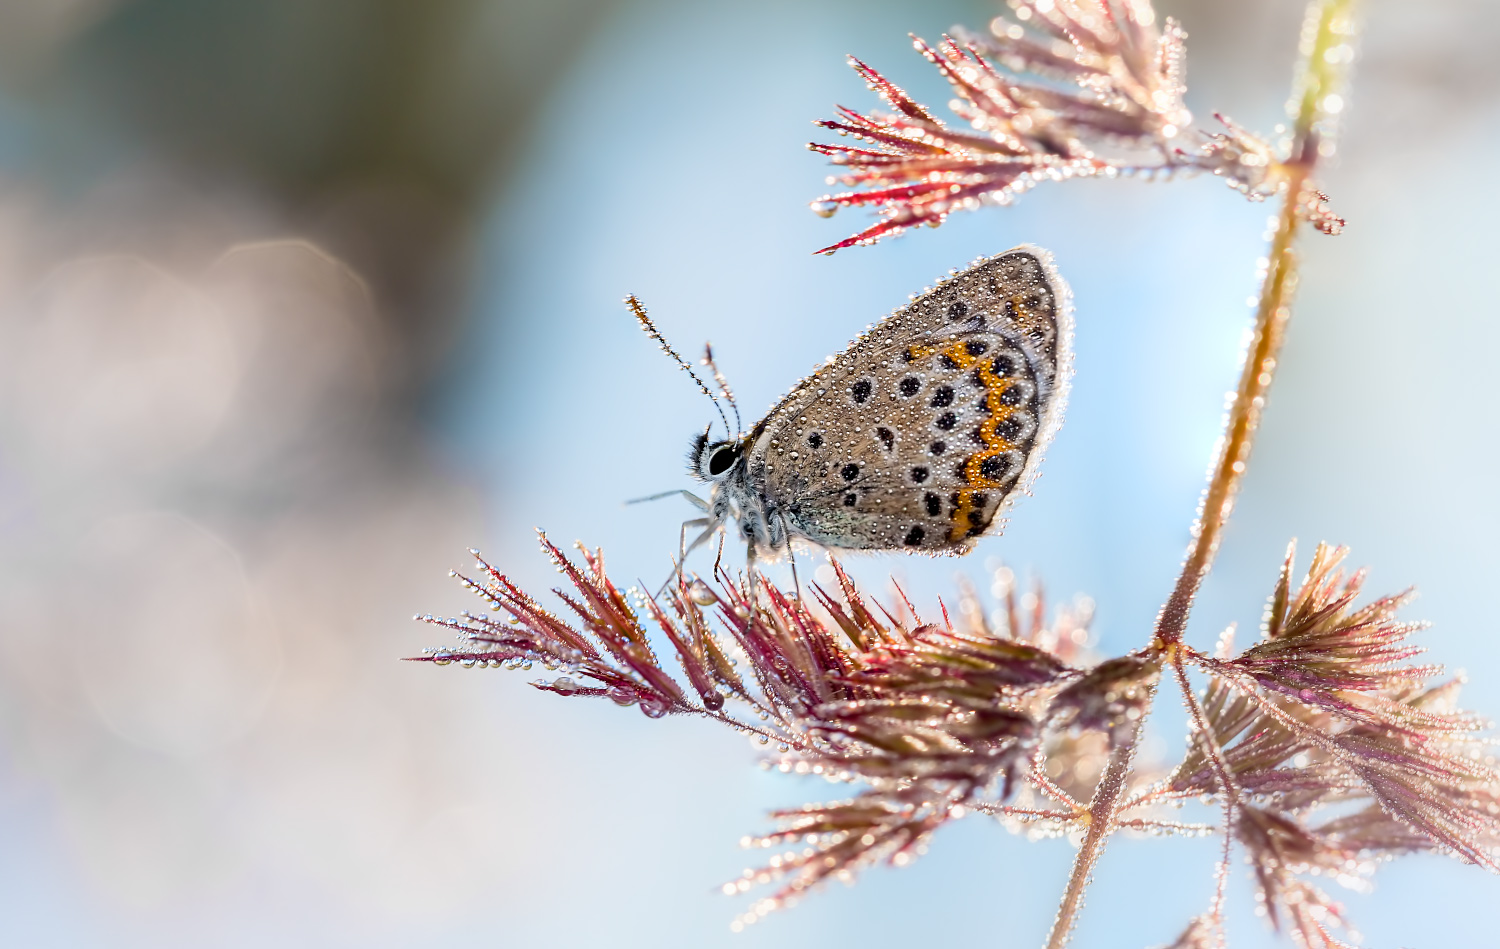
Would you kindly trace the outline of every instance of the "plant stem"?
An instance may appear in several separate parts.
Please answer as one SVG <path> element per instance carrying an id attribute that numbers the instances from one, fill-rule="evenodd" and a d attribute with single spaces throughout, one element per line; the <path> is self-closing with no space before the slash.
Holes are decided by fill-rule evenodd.
<path id="1" fill-rule="evenodd" d="M 1297 263 L 1293 245 L 1301 221 L 1300 212 L 1310 177 L 1320 156 L 1332 140 L 1321 127 L 1330 117 L 1325 104 L 1342 80 L 1341 56 L 1330 63 L 1329 51 L 1347 42 L 1353 0 L 1313 0 L 1308 9 L 1308 22 L 1294 108 L 1294 127 L 1287 160 L 1281 164 L 1285 183 L 1284 196 L 1257 305 L 1254 330 L 1219 452 L 1192 531 L 1193 540 L 1174 588 L 1158 618 L 1155 639 L 1164 645 L 1181 641 L 1197 591 L 1210 569 L 1243 477 L 1268 390 L 1274 375 L 1297 280 Z"/>
<path id="2" fill-rule="evenodd" d="M 1090 821 L 1074 863 L 1066 889 L 1046 945 L 1048 949 L 1064 949 L 1071 936 L 1072 928 L 1096 863 L 1103 850 L 1109 836 L 1114 831 L 1120 809 L 1119 805 L 1127 788 L 1131 765 L 1144 720 L 1143 716 L 1131 724 L 1128 732 L 1111 751 L 1106 767 L 1095 790 L 1089 806 Z M 1153 683 L 1151 699 L 1154 699 L 1155 687 Z"/>
<path id="3" fill-rule="evenodd" d="M 1349 57 L 1328 54 L 1351 40 L 1353 0 L 1311 0 L 1308 6 L 1294 96 L 1292 136 L 1285 161 L 1278 166 L 1284 183 L 1283 202 L 1272 238 L 1267 267 L 1257 303 L 1253 333 L 1220 446 L 1192 532 L 1192 541 L 1175 586 L 1156 620 L 1152 648 L 1175 659 L 1197 591 L 1210 570 L 1245 470 L 1284 338 L 1298 275 L 1294 244 L 1311 176 L 1321 155 L 1331 154 L 1331 119 L 1343 104 L 1336 97 Z M 1144 723 L 1144 715 L 1113 750 L 1090 805 L 1090 824 L 1079 850 L 1046 947 L 1063 949 L 1069 942 L 1076 916 L 1096 864 L 1117 822 L 1136 746 Z"/>
<path id="4" fill-rule="evenodd" d="M 1172 649 L 1171 665 L 1188 710 L 1194 733 L 1204 749 L 1224 798 L 1225 819 L 1222 857 L 1215 875 L 1215 891 L 1208 917 L 1222 941 L 1223 911 L 1234 835 L 1243 793 L 1234 779 L 1223 750 L 1188 679 L 1183 658 L 1184 648 Z"/>

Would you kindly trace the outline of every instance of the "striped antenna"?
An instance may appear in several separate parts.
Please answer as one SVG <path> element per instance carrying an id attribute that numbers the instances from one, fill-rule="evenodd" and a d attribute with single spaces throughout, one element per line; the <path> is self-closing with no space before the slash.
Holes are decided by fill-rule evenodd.
<path id="1" fill-rule="evenodd" d="M 711 346 L 706 343 L 703 363 L 710 368 L 721 395 L 730 405 L 736 417 L 736 426 L 735 437 L 739 437 L 743 432 L 742 421 L 735 398 L 724 376 L 719 369 L 714 359 Z"/>
<path id="2" fill-rule="evenodd" d="M 647 334 L 658 343 L 662 350 L 678 363 L 681 369 L 687 372 L 700 389 L 714 404 L 731 438 L 735 437 L 735 433 L 730 429 L 726 416 L 718 399 L 691 367 L 668 343 L 649 317 L 646 310 L 637 297 L 633 293 L 624 301 L 634 314 Z"/>

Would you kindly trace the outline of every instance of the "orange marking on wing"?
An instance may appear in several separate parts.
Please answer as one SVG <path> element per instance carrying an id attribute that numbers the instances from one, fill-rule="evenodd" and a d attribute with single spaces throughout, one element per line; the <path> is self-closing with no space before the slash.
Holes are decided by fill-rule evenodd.
<path id="1" fill-rule="evenodd" d="M 951 521 L 949 541 L 959 541 L 967 537 L 971 526 L 968 516 L 977 509 L 973 499 L 980 489 L 997 489 L 1003 487 L 1003 482 L 986 478 L 980 473 L 984 460 L 1014 449 L 1014 444 L 996 432 L 997 425 L 1013 413 L 1013 408 L 1002 403 L 1001 396 L 1010 385 L 1010 381 L 995 374 L 991 363 L 967 352 L 967 342 L 959 339 L 945 347 L 913 347 L 911 352 L 914 359 L 938 353 L 952 359 L 962 370 L 977 367 L 979 379 L 986 391 L 986 406 L 990 415 L 980 424 L 980 435 L 985 448 L 971 455 L 965 462 L 963 481 L 969 486 L 958 491 L 958 504 Z"/>

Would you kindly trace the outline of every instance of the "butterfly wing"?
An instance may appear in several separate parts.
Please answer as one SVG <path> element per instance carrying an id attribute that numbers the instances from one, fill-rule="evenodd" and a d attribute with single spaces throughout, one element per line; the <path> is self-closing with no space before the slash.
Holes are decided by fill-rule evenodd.
<path id="1" fill-rule="evenodd" d="M 1032 480 L 1044 447 L 1059 423 L 1071 369 L 1069 293 L 1043 250 L 1024 246 L 980 261 L 892 314 L 794 389 L 757 429 L 747 461 L 748 478 L 793 533 L 826 547 L 850 549 L 911 549 L 934 553 L 966 554 L 977 536 L 1004 526 L 999 514 Z"/>

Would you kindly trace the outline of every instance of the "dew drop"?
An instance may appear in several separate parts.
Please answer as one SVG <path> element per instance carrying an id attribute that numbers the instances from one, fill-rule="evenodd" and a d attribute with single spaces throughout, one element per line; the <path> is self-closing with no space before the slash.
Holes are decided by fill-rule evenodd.
<path id="1" fill-rule="evenodd" d="M 694 603 L 700 606 L 708 606 L 718 602 L 718 597 L 710 587 L 701 579 L 694 579 L 688 586 L 688 598 Z"/>

